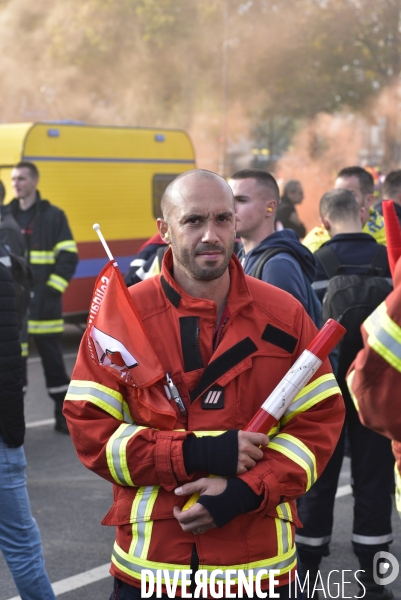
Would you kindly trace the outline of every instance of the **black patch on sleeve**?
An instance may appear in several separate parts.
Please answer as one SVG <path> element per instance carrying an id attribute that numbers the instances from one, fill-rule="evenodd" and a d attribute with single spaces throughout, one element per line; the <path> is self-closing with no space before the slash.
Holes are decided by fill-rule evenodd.
<path id="1" fill-rule="evenodd" d="M 199 345 L 199 317 L 195 316 L 188 316 L 179 318 L 180 326 L 181 342 L 184 366 L 185 372 L 190 372 L 199 369 L 203 367 L 203 363 Z"/>
<path id="2" fill-rule="evenodd" d="M 204 371 L 197 387 L 191 392 L 190 397 L 191 404 L 198 396 L 203 394 L 212 384 L 232 368 L 258 350 L 258 349 L 254 342 L 248 337 L 247 337 L 236 344 L 208 365 Z"/>
<path id="3" fill-rule="evenodd" d="M 175 308 L 178 308 L 181 299 L 181 295 L 173 288 L 170 286 L 163 276 L 161 276 L 160 279 L 163 290 L 167 298 L 170 302 Z"/>
<path id="4" fill-rule="evenodd" d="M 277 346 L 291 354 L 293 353 L 297 344 L 298 340 L 297 338 L 278 328 L 268 323 L 261 337 L 265 341 Z"/>

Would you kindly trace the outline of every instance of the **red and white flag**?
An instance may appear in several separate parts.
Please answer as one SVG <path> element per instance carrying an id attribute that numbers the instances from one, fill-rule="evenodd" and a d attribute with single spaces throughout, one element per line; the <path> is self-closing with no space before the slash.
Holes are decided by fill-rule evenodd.
<path id="1" fill-rule="evenodd" d="M 154 351 L 148 339 L 129 293 L 116 263 L 110 260 L 102 270 L 97 279 L 90 307 L 87 326 L 88 336 L 88 347 L 92 360 L 104 368 L 115 378 L 119 381 L 132 386 L 142 388 L 147 387 L 164 377 L 163 368 Z"/>

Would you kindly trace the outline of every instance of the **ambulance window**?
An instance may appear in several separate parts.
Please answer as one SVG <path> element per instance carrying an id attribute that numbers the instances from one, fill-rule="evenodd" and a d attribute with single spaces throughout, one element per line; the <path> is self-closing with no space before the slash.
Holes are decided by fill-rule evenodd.
<path id="1" fill-rule="evenodd" d="M 160 206 L 162 196 L 167 186 L 176 178 L 178 174 L 156 174 L 153 176 L 152 187 L 153 211 L 154 218 L 162 217 Z"/>

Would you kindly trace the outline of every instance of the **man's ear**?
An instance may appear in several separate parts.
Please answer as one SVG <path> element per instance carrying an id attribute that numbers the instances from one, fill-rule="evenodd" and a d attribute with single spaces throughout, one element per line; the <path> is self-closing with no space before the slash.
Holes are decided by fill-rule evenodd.
<path id="1" fill-rule="evenodd" d="M 328 219 L 323 217 L 320 217 L 320 220 L 324 228 L 330 233 L 331 227 L 330 223 Z"/>
<path id="2" fill-rule="evenodd" d="M 266 215 L 268 218 L 275 217 L 277 209 L 277 201 L 273 199 L 271 199 L 266 202 Z"/>
<path id="3" fill-rule="evenodd" d="M 163 240 L 166 244 L 170 244 L 170 237 L 168 231 L 168 222 L 161 218 L 157 218 L 157 227 L 160 235 Z"/>
<path id="4" fill-rule="evenodd" d="M 375 202 L 376 198 L 375 198 L 374 194 L 369 194 L 365 197 L 365 201 L 364 205 L 368 211 L 372 207 Z"/>
<path id="5" fill-rule="evenodd" d="M 364 225 L 368 219 L 369 213 L 369 209 L 367 206 L 363 206 L 359 208 L 361 224 Z"/>

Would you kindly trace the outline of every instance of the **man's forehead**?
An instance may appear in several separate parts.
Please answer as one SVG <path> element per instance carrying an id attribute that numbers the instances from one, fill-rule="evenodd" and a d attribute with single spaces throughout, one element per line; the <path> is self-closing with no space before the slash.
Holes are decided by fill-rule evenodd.
<path id="1" fill-rule="evenodd" d="M 225 204 L 229 209 L 233 207 L 233 196 L 230 187 L 222 180 L 209 178 L 207 179 L 196 178 L 198 179 L 188 177 L 178 182 L 168 200 L 171 208 L 181 213 L 191 212 L 195 209 L 199 212 L 209 212 L 215 208 L 220 212 L 221 206 Z"/>
<path id="2" fill-rule="evenodd" d="M 16 168 L 13 168 L 12 172 L 12 176 L 28 176 L 32 177 L 30 170 L 26 167 L 20 167 Z"/>
<path id="3" fill-rule="evenodd" d="M 346 189 L 353 190 L 357 189 L 360 190 L 360 184 L 359 179 L 355 176 L 350 176 L 348 177 L 338 177 L 335 182 L 335 189 Z"/>

